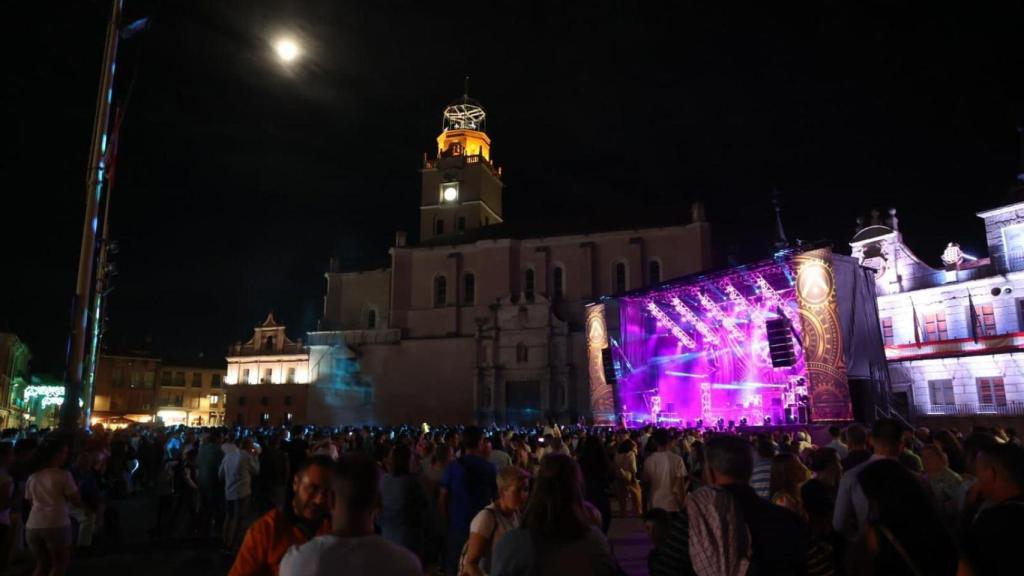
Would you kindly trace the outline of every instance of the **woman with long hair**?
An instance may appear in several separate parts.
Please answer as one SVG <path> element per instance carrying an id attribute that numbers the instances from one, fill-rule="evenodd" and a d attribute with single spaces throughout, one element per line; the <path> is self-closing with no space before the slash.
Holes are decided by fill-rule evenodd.
<path id="1" fill-rule="evenodd" d="M 72 542 L 70 512 L 70 506 L 81 504 L 81 500 L 78 489 L 70 472 L 64 468 L 69 452 L 68 444 L 61 439 L 47 439 L 37 448 L 37 467 L 27 480 L 25 495 L 32 505 L 26 526 L 26 540 L 36 560 L 34 576 L 52 575 L 57 576 L 64 574 L 70 562 Z"/>
<path id="2" fill-rule="evenodd" d="M 775 504 L 785 507 L 805 518 L 806 516 L 802 502 L 801 492 L 800 488 L 811 476 L 810 472 L 797 456 L 791 453 L 782 453 L 773 457 L 771 473 L 770 487 L 771 501 Z"/>
<path id="3" fill-rule="evenodd" d="M 549 454 L 542 459 L 537 478 L 525 512 L 521 527 L 508 533 L 499 543 L 492 559 L 492 574 L 498 576 L 555 575 L 570 574 L 582 576 L 599 576 L 616 574 L 617 567 L 610 553 L 607 541 L 599 528 L 600 522 L 595 511 L 584 502 L 581 474 L 575 460 L 562 454 Z"/>
<path id="4" fill-rule="evenodd" d="M 621 516 L 627 516 L 627 504 L 632 504 L 635 514 L 639 516 L 642 512 L 642 497 L 640 485 L 638 478 L 637 455 L 637 446 L 631 439 L 625 438 L 618 446 L 614 460 L 615 472 L 615 488 Z"/>

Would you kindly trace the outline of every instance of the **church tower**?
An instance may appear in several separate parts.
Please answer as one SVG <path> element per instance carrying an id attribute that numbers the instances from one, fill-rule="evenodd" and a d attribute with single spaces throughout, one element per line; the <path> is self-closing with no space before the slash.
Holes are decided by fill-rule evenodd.
<path id="1" fill-rule="evenodd" d="M 465 95 L 446 107 L 443 113 L 442 131 L 437 140 L 437 154 L 433 159 L 425 158 L 422 177 L 420 241 L 424 241 L 443 236 L 455 237 L 467 231 L 502 222 L 502 192 L 501 171 L 491 162 L 491 141 L 485 131 L 486 114 L 481 105 Z"/>

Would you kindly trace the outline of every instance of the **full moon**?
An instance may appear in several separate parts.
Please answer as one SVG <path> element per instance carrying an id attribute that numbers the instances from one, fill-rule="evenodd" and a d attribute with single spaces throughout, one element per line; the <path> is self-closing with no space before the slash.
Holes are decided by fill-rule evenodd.
<path id="1" fill-rule="evenodd" d="M 283 62 L 288 63 L 292 62 L 299 56 L 300 50 L 298 45 L 292 39 L 284 38 L 277 41 L 274 46 L 278 56 Z"/>

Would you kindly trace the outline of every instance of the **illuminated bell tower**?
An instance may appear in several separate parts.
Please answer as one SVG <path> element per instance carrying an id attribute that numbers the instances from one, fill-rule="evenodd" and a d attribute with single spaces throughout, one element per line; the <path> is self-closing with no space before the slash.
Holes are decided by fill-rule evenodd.
<path id="1" fill-rule="evenodd" d="M 502 193 L 501 170 L 491 162 L 490 139 L 485 132 L 486 113 L 479 103 L 465 95 L 444 109 L 442 131 L 437 140 L 438 147 L 436 157 L 425 159 L 422 172 L 420 241 L 425 241 L 441 236 L 450 236 L 454 239 L 467 231 L 502 222 Z"/>

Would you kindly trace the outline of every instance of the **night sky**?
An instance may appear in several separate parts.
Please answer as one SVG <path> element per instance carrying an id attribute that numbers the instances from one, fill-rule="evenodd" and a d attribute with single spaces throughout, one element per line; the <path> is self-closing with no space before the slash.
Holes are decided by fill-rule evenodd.
<path id="1" fill-rule="evenodd" d="M 381 265 L 396 229 L 416 234 L 421 156 L 434 148 L 444 106 L 462 93 L 464 75 L 471 75 L 470 94 L 486 107 L 494 157 L 504 170 L 506 221 L 632 226 L 673 216 L 686 223 L 692 200 L 704 200 L 720 258 L 761 256 L 772 242 L 771 189 L 780 189 L 790 237 L 832 240 L 844 251 L 858 214 L 895 205 L 909 245 L 935 265 L 945 243 L 954 239 L 975 253 L 984 253 L 983 229 L 973 212 L 1014 199 L 1008 192 L 1018 166 L 1017 128 L 1024 119 L 1024 57 L 1019 30 L 1024 14 L 1020 2 L 950 3 L 873 1 L 755 2 L 516 2 L 165 0 L 159 2 L 126 0 L 130 18 L 151 14 L 152 26 L 143 35 L 122 42 L 117 95 L 131 94 L 125 114 L 110 226 L 121 248 L 110 302 L 108 348 L 123 349 L 146 341 L 160 354 L 220 356 L 271 309 L 295 337 L 317 325 L 328 258 L 336 255 L 346 267 Z M 3 66 L 0 94 L 7 139 L 0 161 L 3 177 L 4 274 L 0 286 L 0 330 L 15 331 L 31 346 L 35 370 L 61 371 L 81 233 L 85 172 L 107 8 L 105 0 L 17 2 L 6 7 Z M 274 60 L 270 42 L 284 31 L 300 39 L 307 53 L 290 71 Z"/>

